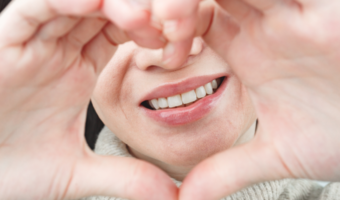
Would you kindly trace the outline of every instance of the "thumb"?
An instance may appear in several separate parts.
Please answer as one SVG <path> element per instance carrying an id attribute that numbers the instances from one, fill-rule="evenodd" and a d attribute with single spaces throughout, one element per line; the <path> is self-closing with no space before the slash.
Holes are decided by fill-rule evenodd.
<path id="1" fill-rule="evenodd" d="M 81 161 L 74 169 L 74 175 L 70 182 L 65 199 L 77 199 L 86 196 L 101 196 L 120 197 L 128 199 L 155 200 L 163 199 L 166 200 L 173 200 L 177 199 L 177 193 L 178 189 L 171 179 L 162 171 L 156 167 L 146 162 L 131 158 L 122 157 L 100 156 L 92 154 L 89 157 Z"/>
<path id="2" fill-rule="evenodd" d="M 217 200 L 236 192 L 241 189 L 256 183 L 266 181 L 280 179 L 289 177 L 289 174 L 284 165 L 271 146 L 255 141 L 248 144 L 231 149 L 218 154 L 204 161 L 193 169 L 184 181 L 180 189 L 179 200 L 186 200 L 193 199 L 198 200 L 215 199 Z"/>

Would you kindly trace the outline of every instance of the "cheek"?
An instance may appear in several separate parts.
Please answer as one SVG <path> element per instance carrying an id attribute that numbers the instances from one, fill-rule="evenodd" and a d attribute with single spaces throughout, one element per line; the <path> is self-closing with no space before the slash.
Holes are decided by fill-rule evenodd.
<path id="1" fill-rule="evenodd" d="M 115 105 L 113 105 L 113 107 L 123 109 L 123 110 L 131 112 L 131 109 L 132 111 L 134 107 L 133 103 L 135 98 L 130 94 L 133 94 L 133 87 L 132 83 L 128 81 L 124 81 L 120 90 L 119 94 L 115 95 L 113 98 L 119 99 Z"/>
<path id="2" fill-rule="evenodd" d="M 115 133 L 119 137 L 123 140 L 130 140 L 134 136 L 128 132 L 133 132 L 134 124 L 134 118 L 130 116 L 134 116 L 133 109 L 135 105 L 133 104 L 134 99 L 131 95 L 133 92 L 133 88 L 132 81 L 129 81 L 129 69 L 121 70 L 121 74 L 117 74 L 113 68 L 106 69 L 103 72 L 98 81 L 92 97 L 92 101 L 97 112 L 99 116 L 107 127 Z M 118 134 L 123 133 L 125 134 Z"/>
<path id="3" fill-rule="evenodd" d="M 135 83 L 139 78 L 131 72 L 126 74 L 120 83 L 114 85 L 108 81 L 99 83 L 100 90 L 96 91 L 94 99 L 100 100 L 100 116 L 105 124 L 125 143 L 145 155 L 169 164 L 185 166 L 191 166 L 214 154 L 227 149 L 231 147 L 237 139 L 251 124 L 255 119 L 255 115 L 249 98 L 247 93 L 239 81 L 235 78 L 230 78 L 229 86 L 217 108 L 210 114 L 197 122 L 187 125 L 179 127 L 165 127 L 158 124 L 146 117 L 139 111 L 136 98 L 136 94 L 143 90 L 143 85 Z M 113 87 L 119 88 L 113 90 Z"/>

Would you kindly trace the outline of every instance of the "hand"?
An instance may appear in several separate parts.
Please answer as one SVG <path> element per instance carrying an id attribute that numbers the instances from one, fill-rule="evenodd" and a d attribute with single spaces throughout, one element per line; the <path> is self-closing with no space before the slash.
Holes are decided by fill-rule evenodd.
<path id="1" fill-rule="evenodd" d="M 304 178 L 334 181 L 340 181 L 340 136 L 339 132 L 340 116 L 340 81 L 339 77 L 340 69 L 340 2 L 335 0 L 326 1 L 316 0 L 218 0 L 219 5 L 229 14 L 217 8 L 204 8 L 213 18 L 209 30 L 202 31 L 206 42 L 229 62 L 234 71 L 247 87 L 254 104 L 259 120 L 259 129 L 254 140 L 248 144 L 223 152 L 203 162 L 194 169 L 188 176 L 181 187 L 180 199 L 218 199 L 257 182 L 286 178 Z M 161 19 L 178 19 L 184 20 L 201 12 L 203 6 L 197 11 L 199 0 L 186 1 L 186 5 L 178 5 L 183 1 L 166 0 L 155 5 L 155 10 Z M 193 30 L 185 30 L 181 27 L 183 32 Z"/>
<path id="2" fill-rule="evenodd" d="M 137 43 L 152 48 L 164 47 L 164 41 L 158 40 L 162 32 L 149 25 L 150 15 L 147 11 L 131 7 L 124 1 L 76 0 L 16 0 L 1 14 L 0 21 L 0 130 L 0 199 L 74 199 L 86 196 L 95 195 L 117 196 L 133 199 L 177 199 L 177 188 L 165 173 L 148 163 L 128 158 L 103 157 L 95 155 L 87 146 L 84 139 L 84 132 L 86 109 L 92 92 L 99 74 L 117 49 L 117 45 L 133 38 Z"/>

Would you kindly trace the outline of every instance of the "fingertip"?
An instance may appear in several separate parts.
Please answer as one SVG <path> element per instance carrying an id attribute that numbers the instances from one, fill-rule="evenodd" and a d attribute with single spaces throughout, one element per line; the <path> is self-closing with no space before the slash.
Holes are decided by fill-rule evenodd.
<path id="1" fill-rule="evenodd" d="M 164 21 L 163 28 L 163 33 L 169 41 L 176 42 L 180 41 L 184 41 L 195 36 L 197 18 L 196 20 L 197 15 L 195 14 L 186 18 L 178 20 L 170 20 Z"/>
<path id="2" fill-rule="evenodd" d="M 191 38 L 184 41 L 176 42 L 170 42 L 164 47 L 163 52 L 163 68 L 170 70 L 175 70 L 179 69 L 183 67 L 183 65 L 187 59 L 189 54 L 190 53 L 193 40 L 192 38 Z"/>

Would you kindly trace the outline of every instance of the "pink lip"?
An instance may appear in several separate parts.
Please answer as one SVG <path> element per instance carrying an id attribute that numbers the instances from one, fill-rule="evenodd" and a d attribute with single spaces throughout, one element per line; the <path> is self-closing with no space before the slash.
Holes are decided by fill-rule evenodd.
<path id="1" fill-rule="evenodd" d="M 228 81 L 228 77 L 226 77 L 222 84 L 214 94 L 205 97 L 186 107 L 174 108 L 170 109 L 158 110 L 151 110 L 141 106 L 142 110 L 144 111 L 147 116 L 153 119 L 158 122 L 162 123 L 166 125 L 173 126 L 182 125 L 196 121 L 202 118 L 212 110 L 216 105 L 226 87 Z M 181 92 L 178 85 L 177 86 L 173 85 L 168 85 L 162 86 L 156 89 L 163 88 L 169 88 L 173 89 L 169 92 L 156 90 L 159 92 L 156 94 L 145 96 L 149 99 L 154 99 L 160 97 L 164 97 L 182 93 L 186 91 L 192 90 L 191 87 L 186 87 L 188 89 Z M 215 74 L 213 78 L 209 77 L 205 77 L 205 80 L 200 79 L 199 85 L 192 83 L 193 88 L 196 88 L 206 83 L 215 79 L 227 75 L 216 76 Z M 181 82 L 182 83 L 191 83 L 187 81 L 198 80 L 196 78 Z M 168 95 L 162 95 L 164 94 L 170 94 Z M 183 88 L 180 89 L 183 90 Z"/>
<path id="2" fill-rule="evenodd" d="M 206 76 L 200 76 L 187 79 L 180 82 L 167 84 L 165 85 L 160 86 L 154 89 L 145 96 L 139 102 L 139 104 L 147 100 L 157 99 L 159 98 L 172 96 L 186 92 L 193 90 L 215 79 L 225 76 L 227 76 L 228 75 L 224 73 L 222 74 L 218 74 Z"/>

